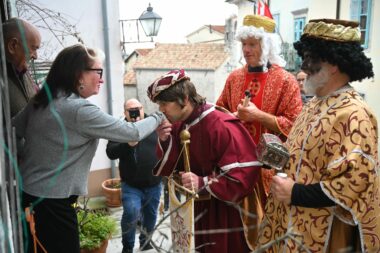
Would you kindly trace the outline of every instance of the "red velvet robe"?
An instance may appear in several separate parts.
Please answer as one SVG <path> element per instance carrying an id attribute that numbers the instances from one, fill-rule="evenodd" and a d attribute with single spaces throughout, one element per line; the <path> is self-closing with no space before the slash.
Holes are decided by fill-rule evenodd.
<path id="1" fill-rule="evenodd" d="M 212 197 L 208 200 L 194 201 L 194 217 L 204 213 L 195 223 L 195 247 L 205 244 L 207 245 L 196 249 L 200 252 L 213 252 L 218 253 L 237 252 L 242 253 L 250 251 L 243 232 L 242 218 L 238 210 L 238 202 L 253 191 L 253 186 L 257 180 L 260 166 L 256 158 L 255 145 L 246 129 L 235 117 L 217 110 L 212 106 L 207 104 L 195 108 L 191 116 L 184 122 L 173 124 L 172 137 L 165 143 L 160 143 L 163 155 L 154 171 L 156 175 L 169 176 L 173 171 L 181 149 L 179 133 L 187 126 L 191 136 L 189 147 L 191 171 L 200 177 L 209 181 L 213 178 L 218 178 L 199 194 L 210 193 Z M 240 229 L 240 231 L 212 233 L 211 229 L 221 230 L 228 229 Z M 177 163 L 177 170 L 183 170 L 183 164 L 181 160 Z M 211 233 L 196 234 L 207 231 Z"/>

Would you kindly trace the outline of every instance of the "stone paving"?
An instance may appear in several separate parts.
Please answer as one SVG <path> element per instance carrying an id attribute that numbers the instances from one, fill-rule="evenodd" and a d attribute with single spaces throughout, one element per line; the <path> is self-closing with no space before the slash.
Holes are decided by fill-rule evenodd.
<path id="1" fill-rule="evenodd" d="M 159 251 L 155 249 L 148 250 L 144 251 L 139 251 L 139 232 L 136 232 L 136 235 L 134 252 L 154 253 L 155 252 L 170 252 L 171 244 L 170 220 L 171 218 L 166 218 L 158 227 L 155 231 L 153 235 L 153 243 L 163 250 Z M 107 249 L 107 253 L 122 253 L 121 230 L 119 233 L 112 238 L 109 242 Z M 120 223 L 122 212 L 122 207 L 117 208 L 109 208 L 109 211 L 114 218 Z M 166 212 L 163 214 L 159 214 L 157 221 L 157 224 L 162 221 L 164 215 L 168 213 Z M 119 227 L 120 229 L 120 224 Z"/>

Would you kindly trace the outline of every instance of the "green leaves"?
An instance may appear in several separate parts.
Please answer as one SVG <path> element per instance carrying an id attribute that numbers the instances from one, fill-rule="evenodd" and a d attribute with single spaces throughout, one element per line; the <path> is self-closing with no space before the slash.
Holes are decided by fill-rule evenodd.
<path id="1" fill-rule="evenodd" d="M 99 212 L 82 209 L 77 210 L 78 226 L 79 226 L 80 246 L 81 248 L 92 249 L 100 247 L 100 246 L 104 240 L 108 240 L 116 230 L 117 226 L 117 222 L 110 216 L 109 216 L 103 212 Z"/>

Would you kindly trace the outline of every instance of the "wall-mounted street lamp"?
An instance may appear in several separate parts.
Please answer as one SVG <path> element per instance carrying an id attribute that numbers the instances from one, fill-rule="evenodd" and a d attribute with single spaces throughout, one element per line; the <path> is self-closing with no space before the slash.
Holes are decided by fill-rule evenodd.
<path id="1" fill-rule="evenodd" d="M 142 13 L 138 19 L 130 19 L 120 20 L 122 36 L 122 45 L 124 50 L 124 44 L 129 43 L 153 42 L 153 36 L 157 36 L 160 26 L 162 19 L 159 15 L 154 12 L 149 2 L 149 5 L 146 10 Z M 144 33 L 146 37 L 150 37 L 152 39 L 144 41 L 140 40 L 140 25 L 142 26 Z M 136 30 L 132 27 L 135 26 Z M 127 36 L 130 36 L 128 40 Z M 136 34 L 134 38 L 134 34 Z"/>
<path id="2" fill-rule="evenodd" d="M 147 10 L 142 13 L 138 20 L 139 20 L 143 28 L 146 35 L 152 38 L 153 36 L 157 36 L 160 26 L 162 19 L 159 15 L 154 12 L 153 13 L 153 9 L 149 3 Z"/>

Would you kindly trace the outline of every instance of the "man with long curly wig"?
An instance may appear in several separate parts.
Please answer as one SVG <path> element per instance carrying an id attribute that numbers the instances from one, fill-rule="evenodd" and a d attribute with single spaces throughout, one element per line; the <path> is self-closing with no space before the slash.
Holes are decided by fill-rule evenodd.
<path id="1" fill-rule="evenodd" d="M 292 74 L 283 69 L 286 63 L 280 55 L 281 40 L 278 34 L 274 33 L 276 24 L 274 20 L 265 16 L 253 15 L 246 15 L 242 25 L 236 33 L 236 39 L 241 42 L 242 50 L 246 63 L 243 67 L 235 70 L 229 75 L 222 93 L 217 101 L 217 105 L 221 106 L 233 113 L 242 121 L 256 144 L 258 144 L 260 137 L 264 132 L 279 135 L 284 142 L 294 122 L 303 107 L 298 83 Z M 261 168 L 260 173 L 260 179 L 254 190 L 254 194 L 244 199 L 242 203 L 243 214 L 246 227 L 245 232 L 250 241 L 252 250 L 257 237 L 257 233 L 268 194 L 271 180 L 275 170 Z M 251 96 L 247 104 L 243 103 L 247 89 Z"/>
<path id="2" fill-rule="evenodd" d="M 283 170 L 288 174 L 287 178 L 274 176 L 264 218 L 264 225 L 260 231 L 258 247 L 265 247 L 268 252 L 380 252 L 380 202 L 378 160 L 378 130 L 377 121 L 372 111 L 350 83 L 374 76 L 370 59 L 366 57 L 360 43 L 360 32 L 357 22 L 326 19 L 311 20 L 305 27 L 300 41 L 295 43 L 294 47 L 303 60 L 302 68 L 308 75 L 305 85 L 306 92 L 315 94 L 295 122 L 286 143 L 291 158 Z"/>

